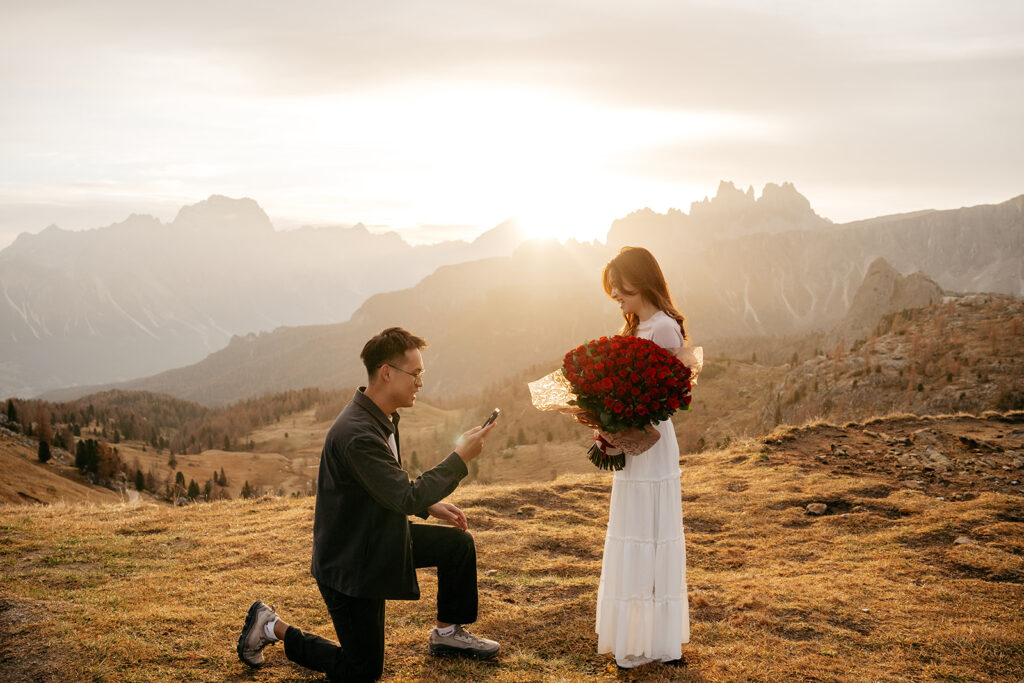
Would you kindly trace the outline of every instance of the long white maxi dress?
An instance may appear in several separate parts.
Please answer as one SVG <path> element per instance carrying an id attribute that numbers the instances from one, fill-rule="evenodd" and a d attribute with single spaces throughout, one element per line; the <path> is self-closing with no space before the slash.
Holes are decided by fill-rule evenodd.
<path id="1" fill-rule="evenodd" d="M 597 598 L 596 625 L 599 653 L 613 653 L 619 665 L 628 668 L 655 661 L 666 661 L 681 658 L 681 644 L 689 642 L 689 621 L 685 571 L 685 547 L 682 523 L 679 451 L 671 419 L 655 425 L 661 437 L 649 450 L 637 456 L 626 456 L 625 468 L 614 474 L 601 575 Z M 661 310 L 640 324 L 635 335 L 669 348 L 684 346 L 684 341 L 677 322 Z"/>

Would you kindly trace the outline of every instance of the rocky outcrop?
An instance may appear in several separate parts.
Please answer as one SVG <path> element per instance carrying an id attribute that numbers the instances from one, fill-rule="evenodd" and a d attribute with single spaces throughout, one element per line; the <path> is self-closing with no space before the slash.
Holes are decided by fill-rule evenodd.
<path id="1" fill-rule="evenodd" d="M 932 280 L 919 272 L 904 277 L 883 258 L 877 258 L 869 267 L 864 279 L 857 291 L 846 317 L 833 333 L 832 338 L 842 338 L 850 342 L 867 337 L 884 315 L 899 311 L 927 306 L 942 300 L 943 290 Z"/>
<path id="2" fill-rule="evenodd" d="M 608 245 L 616 249 L 626 245 L 647 247 L 657 251 L 676 251 L 681 247 L 692 248 L 693 244 L 760 233 L 775 233 L 796 230 L 815 230 L 832 225 L 830 221 L 819 216 L 814 212 L 807 198 L 798 192 L 792 183 L 767 184 L 760 197 L 756 198 L 752 186 L 745 191 L 738 190 L 733 183 L 722 180 L 719 185 L 716 195 L 691 204 L 689 215 L 673 208 L 663 215 L 646 208 L 613 222 L 606 239 Z"/>
<path id="3" fill-rule="evenodd" d="M 828 226 L 832 223 L 816 214 L 805 196 L 798 192 L 793 184 L 788 182 L 778 185 L 771 182 L 765 186 L 760 197 L 755 199 L 752 186 L 745 192 L 740 191 L 730 182 L 721 181 L 714 199 L 691 203 L 690 219 L 700 226 L 704 233 L 719 239 L 757 233 L 774 233 L 792 230 L 813 230 Z"/>

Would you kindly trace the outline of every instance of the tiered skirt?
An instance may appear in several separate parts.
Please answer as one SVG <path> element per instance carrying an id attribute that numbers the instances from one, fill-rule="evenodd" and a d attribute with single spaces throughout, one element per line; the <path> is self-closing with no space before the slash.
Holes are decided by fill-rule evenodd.
<path id="1" fill-rule="evenodd" d="M 654 661 L 667 661 L 681 657 L 681 644 L 689 642 L 689 622 L 685 572 L 685 546 L 682 523 L 680 479 L 678 448 L 671 422 L 665 421 L 656 426 L 662 437 L 650 450 L 638 456 L 627 456 L 626 467 L 615 474 L 611 496 L 610 509 L 597 602 L 596 627 L 599 653 L 613 653 L 619 665 L 628 667 Z"/>

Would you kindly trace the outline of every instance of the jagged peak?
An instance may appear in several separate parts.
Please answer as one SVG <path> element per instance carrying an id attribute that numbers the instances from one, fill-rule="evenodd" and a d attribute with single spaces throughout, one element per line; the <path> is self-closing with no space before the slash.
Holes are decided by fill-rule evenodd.
<path id="1" fill-rule="evenodd" d="M 247 232 L 273 232 L 274 228 L 267 215 L 254 199 L 246 197 L 237 199 L 219 195 L 212 195 L 207 199 L 182 208 L 172 222 L 175 227 L 198 231 L 232 231 L 243 230 Z"/>
<path id="2" fill-rule="evenodd" d="M 877 256 L 870 264 L 866 272 L 865 278 L 882 273 L 891 274 L 898 276 L 901 274 L 883 257 Z"/>

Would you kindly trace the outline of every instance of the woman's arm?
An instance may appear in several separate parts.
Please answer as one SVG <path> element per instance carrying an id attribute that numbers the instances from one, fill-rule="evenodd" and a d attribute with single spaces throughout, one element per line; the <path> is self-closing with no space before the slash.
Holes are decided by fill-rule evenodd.
<path id="1" fill-rule="evenodd" d="M 683 337 L 682 332 L 677 321 L 671 318 L 662 318 L 656 321 L 652 331 L 652 341 L 664 348 L 676 348 L 684 346 L 685 341 Z"/>

